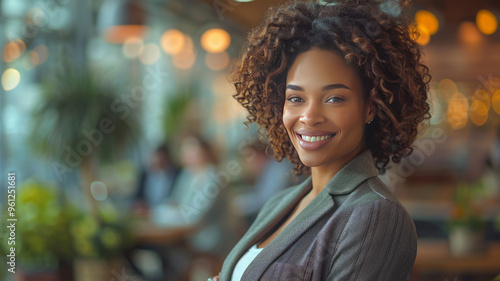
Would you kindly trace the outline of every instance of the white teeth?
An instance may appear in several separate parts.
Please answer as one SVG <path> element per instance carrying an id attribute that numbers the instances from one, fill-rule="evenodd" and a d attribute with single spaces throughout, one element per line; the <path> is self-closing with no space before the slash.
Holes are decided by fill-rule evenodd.
<path id="1" fill-rule="evenodd" d="M 311 136 L 301 135 L 302 139 L 308 142 L 316 142 L 325 140 L 333 136 L 334 135 L 318 136 Z"/>

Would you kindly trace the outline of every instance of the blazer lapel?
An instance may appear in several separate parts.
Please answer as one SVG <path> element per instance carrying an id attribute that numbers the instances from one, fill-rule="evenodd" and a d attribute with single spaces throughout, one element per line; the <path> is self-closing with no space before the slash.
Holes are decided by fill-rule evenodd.
<path id="1" fill-rule="evenodd" d="M 363 182 L 370 178 L 379 176 L 372 154 L 370 150 L 366 149 L 360 153 L 343 167 L 326 185 L 324 188 L 332 195 L 341 195 L 351 193 L 355 189 Z"/>
<path id="2" fill-rule="evenodd" d="M 313 226 L 320 218 L 331 210 L 336 205 L 325 188 L 272 240 L 247 267 L 241 281 L 251 281 L 258 280 L 269 266 L 273 264 L 274 260 L 280 256 L 284 252 L 292 246 L 299 237 Z M 253 238 L 250 244 L 252 245 L 257 242 Z M 279 221 L 274 221 L 269 225 L 272 226 Z M 295 203 L 290 207 L 295 207 Z"/>
<path id="3" fill-rule="evenodd" d="M 288 213 L 293 209 L 300 200 L 310 189 L 311 176 L 297 186 L 288 188 L 289 192 L 285 194 L 276 207 L 272 206 L 265 208 L 271 210 L 261 210 L 261 212 L 266 211 L 270 212 L 262 214 L 262 221 L 254 225 L 252 225 L 245 235 L 240 240 L 226 258 L 226 261 L 223 265 L 220 276 L 221 281 L 230 281 L 233 270 L 239 260 L 251 246 L 259 241 Z"/>

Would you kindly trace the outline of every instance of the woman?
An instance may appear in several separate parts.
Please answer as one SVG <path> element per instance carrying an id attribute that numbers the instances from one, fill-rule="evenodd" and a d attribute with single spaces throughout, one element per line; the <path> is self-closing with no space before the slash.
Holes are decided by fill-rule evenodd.
<path id="1" fill-rule="evenodd" d="M 396 163 L 412 152 L 411 144 L 416 139 L 419 123 L 430 117 L 427 93 L 430 78 L 427 67 L 421 63 L 421 52 L 413 34 L 402 19 L 380 10 L 378 1 L 343 1 L 328 5 L 302 2 L 290 3 L 270 11 L 264 23 L 251 33 L 239 69 L 233 72 L 237 92 L 234 96 L 249 112 L 247 125 L 255 121 L 266 133 L 277 160 L 287 157 L 295 165 L 294 173 L 311 175 L 302 183 L 279 192 L 268 200 L 247 232 L 228 255 L 218 276 L 212 279 L 225 281 L 278 280 L 410 280 L 416 252 L 416 231 L 411 217 L 376 175 L 384 171 L 390 160 Z"/>

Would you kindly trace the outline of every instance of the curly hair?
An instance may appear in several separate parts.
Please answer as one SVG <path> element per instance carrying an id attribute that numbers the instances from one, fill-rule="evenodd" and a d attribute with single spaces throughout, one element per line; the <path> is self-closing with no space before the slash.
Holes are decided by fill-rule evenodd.
<path id="1" fill-rule="evenodd" d="M 414 40 L 418 35 L 415 27 L 402 17 L 383 12 L 378 8 L 381 1 L 355 0 L 349 0 L 328 4 L 292 1 L 277 8 L 270 8 L 265 19 L 261 25 L 250 32 L 238 67 L 231 72 L 236 92 L 233 96 L 248 112 L 246 126 L 255 122 L 258 126 L 258 133 L 264 138 L 261 128 L 265 129 L 274 158 L 279 162 L 286 156 L 295 166 L 293 170 L 296 175 L 310 174 L 310 169 L 301 162 L 282 121 L 287 73 L 297 56 L 314 47 L 335 51 L 342 55 L 347 63 L 355 67 L 363 83 L 364 99 L 373 103 L 376 110 L 376 117 L 365 129 L 366 144 L 373 154 L 379 172 L 383 173 L 391 159 L 396 164 L 404 157 L 412 153 L 412 143 L 416 139 L 420 123 L 430 117 L 427 96 L 430 80 L 429 69 L 421 61 L 421 48 Z M 402 7 L 406 3 L 397 3 Z"/>

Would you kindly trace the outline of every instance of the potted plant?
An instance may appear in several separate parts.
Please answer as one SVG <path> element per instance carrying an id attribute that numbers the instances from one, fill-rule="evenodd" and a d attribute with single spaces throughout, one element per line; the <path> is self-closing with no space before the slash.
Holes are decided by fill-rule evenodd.
<path id="1" fill-rule="evenodd" d="M 15 215 L 18 219 L 15 224 L 16 228 L 15 244 L 9 245 L 2 243 L 3 251 L 9 250 L 11 246 L 15 248 L 17 269 L 16 276 L 20 280 L 60 280 L 62 264 L 70 264 L 74 255 L 72 244 L 72 238 L 69 231 L 70 222 L 78 215 L 78 210 L 69 204 L 66 199 L 55 185 L 37 180 L 30 179 L 19 185 L 18 189 Z M 6 229 L 2 229 L 4 236 Z M 2 219 L 6 221 L 7 217 Z"/>
<path id="2" fill-rule="evenodd" d="M 75 261 L 75 281 L 106 281 L 113 280 L 113 273 L 118 274 L 122 271 L 120 259 L 131 244 L 131 231 L 130 226 L 126 216 L 120 216 L 118 212 L 111 204 L 100 205 L 97 215 L 84 214 L 70 224 L 70 229 L 77 257 Z"/>
<path id="3" fill-rule="evenodd" d="M 451 254 L 457 256 L 464 256 L 480 252 L 483 248 L 483 237 L 485 222 L 481 215 L 481 209 L 478 200 L 481 194 L 484 189 L 481 183 L 472 184 L 460 183 L 456 188 L 454 196 L 451 217 L 448 223 L 449 235 L 449 246 Z"/>
<path id="4" fill-rule="evenodd" d="M 38 151 L 52 159 L 51 166 L 60 181 L 68 173 L 75 170 L 80 172 L 82 193 L 89 209 L 94 214 L 97 210 L 97 204 L 91 195 L 90 184 L 98 178 L 99 163 L 115 160 L 121 155 L 127 145 L 138 136 L 140 130 L 138 119 L 140 106 L 139 102 L 133 99 L 131 91 L 118 91 L 116 86 L 107 81 L 98 78 L 87 69 L 79 71 L 69 66 L 65 66 L 59 74 L 55 75 L 53 81 L 47 81 L 44 86 L 43 96 L 38 107 L 33 113 L 34 126 L 31 132 L 31 145 Z"/>

